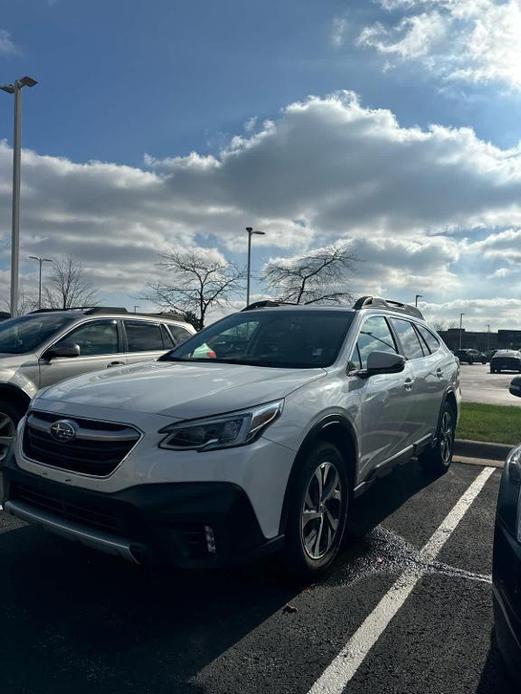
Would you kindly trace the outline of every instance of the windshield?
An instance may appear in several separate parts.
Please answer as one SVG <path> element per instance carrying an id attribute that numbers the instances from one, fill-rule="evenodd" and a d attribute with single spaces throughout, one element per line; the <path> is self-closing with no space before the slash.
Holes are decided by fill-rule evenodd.
<path id="1" fill-rule="evenodd" d="M 160 360 L 185 361 L 213 361 L 271 367 L 306 368 L 326 367 L 334 363 L 352 320 L 353 314 L 347 311 L 305 310 L 293 311 L 284 309 L 280 310 L 237 313 L 205 329 L 177 348 L 163 356 Z"/>
<path id="2" fill-rule="evenodd" d="M 73 316 L 65 314 L 33 314 L 17 318 L 10 319 L 0 323 L 0 353 L 21 354 L 32 352 L 45 342 L 64 326 L 73 320 Z"/>

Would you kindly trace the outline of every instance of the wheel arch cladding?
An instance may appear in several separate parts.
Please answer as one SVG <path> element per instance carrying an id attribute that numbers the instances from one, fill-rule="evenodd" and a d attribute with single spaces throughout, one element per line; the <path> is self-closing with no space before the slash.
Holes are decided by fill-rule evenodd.
<path id="1" fill-rule="evenodd" d="M 15 386 L 7 384 L 0 385 L 0 401 L 4 400 L 25 412 L 31 400 L 29 396 L 23 391 Z"/>
<path id="2" fill-rule="evenodd" d="M 280 534 L 284 534 L 286 526 L 288 509 L 295 478 L 302 462 L 313 446 L 321 442 L 328 442 L 336 446 L 342 455 L 345 462 L 351 488 L 354 489 L 358 466 L 358 447 L 355 432 L 353 426 L 346 418 L 336 415 L 332 415 L 317 423 L 308 433 L 301 445 L 294 460 L 287 484 L 283 504 L 279 529 Z"/>

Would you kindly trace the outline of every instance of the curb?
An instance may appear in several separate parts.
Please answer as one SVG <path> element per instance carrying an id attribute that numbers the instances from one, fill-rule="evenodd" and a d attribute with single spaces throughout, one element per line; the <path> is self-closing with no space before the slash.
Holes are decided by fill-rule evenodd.
<path id="1" fill-rule="evenodd" d="M 457 455 L 473 458 L 504 461 L 510 450 L 514 447 L 513 445 L 487 442 L 460 439 L 456 439 L 454 445 L 454 453 Z"/>

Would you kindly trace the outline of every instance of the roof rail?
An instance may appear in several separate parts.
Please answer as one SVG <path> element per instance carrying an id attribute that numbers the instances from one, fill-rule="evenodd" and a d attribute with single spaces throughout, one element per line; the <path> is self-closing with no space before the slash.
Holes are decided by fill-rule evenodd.
<path id="1" fill-rule="evenodd" d="M 409 304 L 379 297 L 374 297 L 369 295 L 360 297 L 353 306 L 353 310 L 359 310 L 363 308 L 382 308 L 393 311 L 402 313 L 424 320 L 424 316 L 418 308 Z"/>
<path id="2" fill-rule="evenodd" d="M 254 309 L 276 307 L 290 305 L 296 306 L 300 304 L 293 302 L 288 302 L 273 300 L 262 300 L 250 304 L 241 310 L 243 311 L 254 310 Z"/>
<path id="3" fill-rule="evenodd" d="M 110 312 L 115 313 L 128 313 L 127 309 L 122 307 L 86 306 L 76 306 L 78 307 L 62 308 L 43 308 L 31 311 L 32 314 L 41 313 L 45 313 L 69 311 L 83 311 L 86 315 L 90 315 L 98 313 Z"/>

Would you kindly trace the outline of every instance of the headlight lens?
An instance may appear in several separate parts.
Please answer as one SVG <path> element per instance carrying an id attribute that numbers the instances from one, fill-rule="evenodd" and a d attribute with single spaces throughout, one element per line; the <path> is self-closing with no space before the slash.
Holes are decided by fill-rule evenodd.
<path id="1" fill-rule="evenodd" d="M 188 421 L 170 425 L 159 431 L 168 435 L 160 442 L 159 447 L 173 450 L 190 450 L 205 451 L 245 445 L 253 441 L 271 424 L 277 419 L 283 408 L 283 399 L 240 412 L 209 418 Z"/>
<path id="2" fill-rule="evenodd" d="M 511 450 L 506 460 L 502 478 L 498 500 L 498 513 L 512 534 L 516 536 L 519 543 L 521 543 L 521 505 L 520 500 L 521 478 L 521 446 L 517 446 Z"/>

